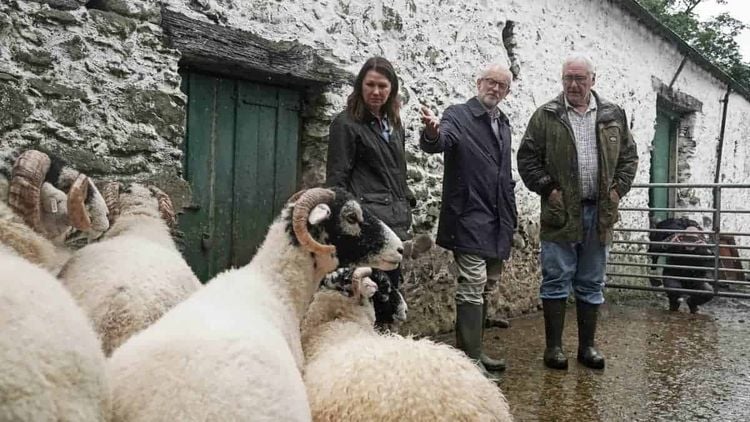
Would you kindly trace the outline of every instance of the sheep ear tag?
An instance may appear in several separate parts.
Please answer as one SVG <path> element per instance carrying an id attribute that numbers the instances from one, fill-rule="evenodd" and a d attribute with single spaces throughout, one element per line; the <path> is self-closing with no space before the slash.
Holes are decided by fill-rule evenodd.
<path id="1" fill-rule="evenodd" d="M 312 225 L 316 225 L 326 220 L 330 217 L 331 213 L 330 207 L 326 204 L 318 204 L 310 213 L 308 218 L 308 222 Z"/>

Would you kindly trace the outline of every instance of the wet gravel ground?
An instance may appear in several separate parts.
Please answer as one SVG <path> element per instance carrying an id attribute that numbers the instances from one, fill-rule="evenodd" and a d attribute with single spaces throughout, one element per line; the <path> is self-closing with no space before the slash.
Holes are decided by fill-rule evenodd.
<path id="1" fill-rule="evenodd" d="M 545 368 L 542 361 L 544 342 L 543 317 L 541 313 L 513 320 L 509 329 L 492 328 L 486 332 L 484 345 L 488 355 L 506 357 L 509 366 L 500 383 L 517 421 L 750 421 L 750 301 L 718 298 L 701 308 L 700 314 L 688 314 L 686 304 L 677 314 L 666 311 L 666 300 L 603 306 L 597 335 L 598 345 L 606 358 L 606 370 L 591 370 L 576 362 L 577 334 L 574 305 L 569 305 L 564 336 L 564 348 L 569 358 L 569 370 L 557 371 Z M 452 343 L 453 333 L 437 338 Z"/>

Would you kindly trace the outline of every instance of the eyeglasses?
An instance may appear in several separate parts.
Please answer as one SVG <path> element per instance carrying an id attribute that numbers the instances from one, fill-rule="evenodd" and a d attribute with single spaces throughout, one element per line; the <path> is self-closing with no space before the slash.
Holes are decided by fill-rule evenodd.
<path id="1" fill-rule="evenodd" d="M 564 75 L 562 79 L 564 83 L 569 84 L 573 82 L 580 85 L 581 84 L 588 81 L 589 79 L 589 75 L 585 76 L 577 75 L 576 76 L 570 75 Z"/>
<path id="2" fill-rule="evenodd" d="M 490 78 L 485 77 L 485 78 L 480 79 L 484 81 L 485 81 L 488 87 L 492 89 L 493 88 L 498 87 L 502 91 L 508 90 L 509 86 L 507 83 Z"/>

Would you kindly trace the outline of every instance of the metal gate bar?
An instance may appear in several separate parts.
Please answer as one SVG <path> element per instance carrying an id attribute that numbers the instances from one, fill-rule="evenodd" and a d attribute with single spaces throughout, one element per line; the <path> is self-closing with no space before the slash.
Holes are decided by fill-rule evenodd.
<path id="1" fill-rule="evenodd" d="M 668 292 L 750 299 L 750 293 L 718 291 L 721 286 L 750 286 L 750 280 L 744 281 L 720 279 L 720 275 L 743 274 L 750 274 L 750 270 L 723 267 L 728 262 L 739 262 L 740 266 L 750 258 L 745 258 L 720 255 L 720 249 L 750 250 L 750 246 L 725 244 L 718 241 L 724 236 L 741 237 L 750 235 L 745 232 L 721 232 L 721 214 L 730 214 L 735 215 L 750 214 L 750 210 L 740 209 L 722 209 L 721 193 L 722 189 L 750 189 L 750 184 L 734 184 L 712 183 L 697 184 L 683 183 L 651 183 L 647 184 L 634 184 L 631 188 L 666 188 L 670 189 L 683 188 L 712 188 L 714 202 L 712 207 L 701 208 L 649 207 L 621 207 L 618 211 L 631 212 L 680 212 L 693 214 L 698 213 L 711 213 L 714 227 L 697 231 L 661 229 L 615 228 L 615 232 L 646 233 L 668 233 L 672 234 L 689 233 L 693 235 L 707 235 L 711 241 L 700 245 L 713 250 L 712 255 L 683 253 L 622 251 L 611 250 L 610 254 L 630 256 L 641 256 L 652 261 L 656 257 L 694 258 L 713 259 L 713 267 L 649 263 L 609 262 L 608 265 L 636 268 L 698 270 L 714 273 L 712 278 L 685 277 L 659 274 L 641 274 L 625 272 L 606 272 L 607 276 L 648 279 L 659 279 L 666 278 L 683 281 L 706 282 L 713 286 L 713 291 L 679 288 L 673 288 L 607 283 L 606 287 L 611 288 L 662 292 Z M 673 246 L 674 243 L 665 241 L 621 240 L 614 240 L 613 244 L 642 247 L 647 246 Z"/>
<path id="2" fill-rule="evenodd" d="M 643 264 L 639 263 L 617 262 L 608 262 L 609 265 L 630 266 L 640 267 L 659 268 L 689 269 L 702 270 L 706 270 L 706 267 L 690 266 L 673 265 L 657 264 Z M 746 273 L 747 270 L 732 269 L 724 267 L 720 267 L 722 272 L 729 272 Z M 747 283 L 750 284 L 750 282 Z"/>
<path id="3" fill-rule="evenodd" d="M 631 255 L 654 256 L 677 257 L 693 257 L 697 255 L 684 254 L 648 252 L 617 251 L 610 251 L 609 254 L 622 255 Z M 726 257 L 722 257 L 719 259 L 726 260 L 732 260 L 737 261 L 746 262 L 750 261 L 750 258 Z M 743 271 L 748 272 L 748 269 Z"/>
<path id="4" fill-rule="evenodd" d="M 718 297 L 724 297 L 744 299 L 750 299 L 750 294 L 745 293 L 727 292 L 711 292 L 702 290 L 698 290 L 674 288 L 668 288 L 645 286 L 626 285 L 616 284 L 611 284 L 607 283 L 606 287 L 619 289 L 630 290 L 650 291 L 657 292 L 670 292 L 691 294 L 700 295 L 708 295 Z"/>

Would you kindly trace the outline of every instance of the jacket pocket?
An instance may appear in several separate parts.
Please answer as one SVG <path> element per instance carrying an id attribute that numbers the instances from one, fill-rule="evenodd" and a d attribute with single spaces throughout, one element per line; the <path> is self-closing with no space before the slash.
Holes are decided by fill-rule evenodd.
<path id="1" fill-rule="evenodd" d="M 552 202 L 547 199 L 543 201 L 540 219 L 542 224 L 549 227 L 559 228 L 564 226 L 567 220 L 567 214 L 565 204 L 564 192 L 559 202 L 552 201 Z"/>
<path id="2" fill-rule="evenodd" d="M 386 205 L 390 205 L 392 202 L 392 195 L 389 193 L 366 193 L 361 195 L 360 200 L 364 203 L 368 203 Z"/>
<path id="3" fill-rule="evenodd" d="M 600 211 L 602 214 L 600 218 L 601 222 L 604 227 L 611 227 L 620 220 L 618 211 L 620 199 L 614 200 L 611 195 L 611 189 L 610 187 L 606 200 L 602 204 Z"/>

